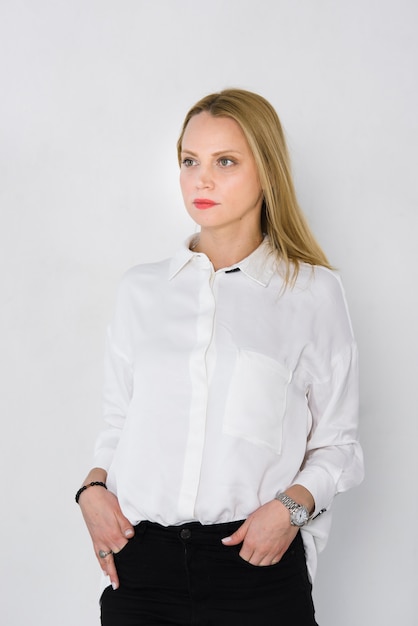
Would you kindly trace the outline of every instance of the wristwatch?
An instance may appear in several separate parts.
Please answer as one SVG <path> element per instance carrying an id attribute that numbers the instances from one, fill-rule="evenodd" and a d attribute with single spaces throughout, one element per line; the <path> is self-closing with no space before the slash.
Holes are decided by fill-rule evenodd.
<path id="1" fill-rule="evenodd" d="M 310 519 L 310 515 L 308 509 L 303 505 L 297 503 L 285 493 L 276 493 L 275 499 L 279 500 L 290 512 L 290 519 L 291 525 L 295 526 L 300 527 L 304 526 Z"/>

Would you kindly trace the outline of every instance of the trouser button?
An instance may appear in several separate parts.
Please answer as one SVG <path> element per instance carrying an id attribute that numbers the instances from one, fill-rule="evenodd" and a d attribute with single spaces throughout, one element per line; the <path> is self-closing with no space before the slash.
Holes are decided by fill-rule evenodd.
<path id="1" fill-rule="evenodd" d="M 180 531 L 180 535 L 181 539 L 190 539 L 191 535 L 191 533 L 190 529 L 186 528 L 184 528 Z"/>

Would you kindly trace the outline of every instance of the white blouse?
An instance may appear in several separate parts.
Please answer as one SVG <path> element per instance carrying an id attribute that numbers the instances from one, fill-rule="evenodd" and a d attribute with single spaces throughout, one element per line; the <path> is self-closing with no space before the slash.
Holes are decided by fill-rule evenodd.
<path id="1" fill-rule="evenodd" d="M 293 484 L 301 484 L 314 495 L 317 517 L 302 529 L 310 577 L 316 570 L 316 553 L 326 542 L 330 519 L 329 509 L 335 495 L 361 482 L 363 475 L 362 453 L 357 438 L 358 404 L 357 352 L 342 285 L 336 274 L 328 269 L 302 264 L 295 286 L 285 288 L 267 238 L 249 257 L 230 267 L 215 271 L 207 256 L 189 250 L 188 243 L 170 260 L 137 266 L 128 271 L 121 283 L 114 317 L 109 329 L 105 365 L 104 414 L 107 426 L 97 440 L 95 465 L 108 471 L 108 487 L 117 495 L 122 509 L 133 525 L 145 519 L 164 525 L 178 525 L 192 520 L 207 524 L 245 519 L 250 513 Z"/>

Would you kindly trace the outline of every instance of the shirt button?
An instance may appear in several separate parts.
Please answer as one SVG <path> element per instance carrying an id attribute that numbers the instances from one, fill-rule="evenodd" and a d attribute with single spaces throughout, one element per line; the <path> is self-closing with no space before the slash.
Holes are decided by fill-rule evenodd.
<path id="1" fill-rule="evenodd" d="M 181 539 L 190 539 L 191 535 L 191 533 L 190 529 L 186 528 L 184 528 L 180 531 L 180 535 Z"/>

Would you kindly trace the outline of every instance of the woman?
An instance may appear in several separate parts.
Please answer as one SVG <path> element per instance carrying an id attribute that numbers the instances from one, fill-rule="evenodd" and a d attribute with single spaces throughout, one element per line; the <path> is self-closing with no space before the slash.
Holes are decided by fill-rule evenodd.
<path id="1" fill-rule="evenodd" d="M 297 204 L 284 137 L 276 112 L 263 97 L 243 90 L 231 89 L 202 98 L 187 114 L 178 143 L 181 188 L 186 209 L 201 229 L 171 260 L 135 267 L 124 276 L 108 337 L 105 388 L 105 417 L 107 424 L 96 445 L 96 463 L 77 495 L 106 583 L 101 600 L 103 625 L 182 624 L 253 625 L 288 622 L 302 626 L 316 625 L 311 594 L 317 552 L 325 543 L 329 529 L 331 504 L 336 494 L 358 484 L 362 478 L 362 459 L 357 437 L 357 352 L 341 284 L 312 235 Z"/>

